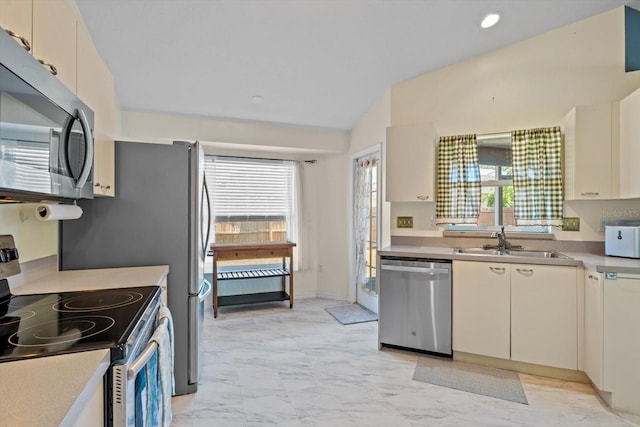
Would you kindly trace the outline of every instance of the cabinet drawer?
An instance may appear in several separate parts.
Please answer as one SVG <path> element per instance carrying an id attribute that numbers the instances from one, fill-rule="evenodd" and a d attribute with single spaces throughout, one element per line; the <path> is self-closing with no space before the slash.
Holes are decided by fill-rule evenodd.
<path id="1" fill-rule="evenodd" d="M 220 251 L 216 254 L 215 254 L 218 260 L 241 259 L 247 259 L 256 258 L 256 250 L 238 250 L 236 251 Z"/>
<path id="2" fill-rule="evenodd" d="M 258 258 L 281 257 L 285 257 L 289 256 L 289 250 L 285 248 L 277 248 L 272 249 L 260 249 L 256 250 L 256 257 Z"/>

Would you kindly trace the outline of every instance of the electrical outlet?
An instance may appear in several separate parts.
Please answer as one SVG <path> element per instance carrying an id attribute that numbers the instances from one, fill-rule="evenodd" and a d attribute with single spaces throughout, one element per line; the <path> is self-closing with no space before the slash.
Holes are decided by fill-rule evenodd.
<path id="1" fill-rule="evenodd" d="M 407 216 L 399 217 L 401 216 L 397 217 L 397 228 L 413 228 L 413 217 L 409 216 Z"/>
<path id="2" fill-rule="evenodd" d="M 562 230 L 565 231 L 579 231 L 580 229 L 580 218 L 578 217 L 564 217 L 563 220 Z"/>

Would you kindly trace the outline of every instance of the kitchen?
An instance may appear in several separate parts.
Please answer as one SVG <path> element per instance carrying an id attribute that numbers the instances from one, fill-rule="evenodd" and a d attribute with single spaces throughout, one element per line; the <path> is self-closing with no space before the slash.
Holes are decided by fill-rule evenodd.
<path id="1" fill-rule="evenodd" d="M 229 120 L 215 120 L 136 111 L 122 111 L 121 130 L 104 132 L 116 139 L 155 141 L 169 141 L 176 139 L 226 141 L 241 145 L 250 145 L 246 150 L 267 151 L 269 146 L 278 145 L 276 152 L 293 147 L 310 150 L 319 161 L 305 169 L 306 186 L 317 196 L 309 201 L 308 240 L 316 243 L 308 248 L 309 268 L 296 273 L 297 296 L 302 298 L 319 297 L 351 301 L 355 300 L 355 289 L 350 284 L 350 258 L 349 221 L 344 221 L 350 206 L 349 169 L 352 156 L 375 142 L 386 141 L 386 127 L 429 121 L 436 123 L 438 135 L 474 132 L 479 134 L 558 124 L 571 108 L 577 105 L 595 104 L 623 99 L 640 86 L 637 72 L 624 75 L 618 66 L 596 70 L 592 66 L 596 54 L 604 62 L 618 64 L 621 60 L 619 42 L 622 29 L 620 8 L 554 32 L 389 87 L 349 132 L 332 130 L 313 130 L 262 123 L 239 123 Z M 428 245 L 428 238 L 442 236 L 442 231 L 433 223 L 435 207 L 432 202 L 395 201 L 383 207 L 381 247 L 393 244 Z M 21 261 L 38 260 L 57 253 L 57 228 L 55 223 L 33 221 L 30 211 L 18 205 L 6 205 L 0 211 L 4 233 L 16 235 L 20 243 Z M 600 225 L 602 217 L 633 217 L 639 205 L 637 197 L 629 199 L 581 200 L 565 202 L 566 216 L 581 218 L 580 232 L 554 231 L 556 239 L 564 241 L 604 241 Z M 585 37 L 576 42 L 583 50 L 569 44 L 574 56 L 558 49 L 557 56 L 569 58 L 569 65 L 560 68 L 566 71 L 566 77 L 553 68 L 546 73 L 538 68 L 535 73 L 515 73 L 508 67 L 500 74 L 500 64 L 523 58 L 518 52 L 533 50 L 537 44 L 564 46 L 557 37 L 566 44 L 566 33 Z M 398 216 L 414 216 L 414 229 L 392 228 Z M 529 101 L 517 104 L 522 108 L 512 108 L 513 87 L 522 88 L 517 95 Z M 552 96 L 539 89 L 552 82 L 554 92 Z M 448 95 L 452 90 L 465 92 L 465 97 L 457 99 Z M 234 148 L 219 142 L 215 151 L 224 152 Z M 474 86 L 479 77 L 484 81 L 481 87 Z M 482 74 L 489 64 L 492 75 Z M 82 80 L 78 74 L 78 92 Z M 528 64 L 517 64 L 524 70 Z"/>

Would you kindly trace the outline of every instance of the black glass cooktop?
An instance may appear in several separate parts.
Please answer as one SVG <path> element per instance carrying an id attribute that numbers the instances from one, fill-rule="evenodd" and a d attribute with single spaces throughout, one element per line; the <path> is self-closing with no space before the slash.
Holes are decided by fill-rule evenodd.
<path id="1" fill-rule="evenodd" d="M 0 362 L 104 348 L 116 349 L 122 355 L 125 342 L 150 302 L 159 298 L 159 287 L 142 287 L 26 295 L 5 295 L 0 298 Z"/>

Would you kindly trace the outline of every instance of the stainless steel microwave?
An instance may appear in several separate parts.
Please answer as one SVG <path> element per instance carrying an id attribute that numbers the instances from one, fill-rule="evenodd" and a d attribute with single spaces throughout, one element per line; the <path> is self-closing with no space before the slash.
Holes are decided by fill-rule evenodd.
<path id="1" fill-rule="evenodd" d="M 0 29 L 0 200 L 13 200 L 72 199 L 93 198 L 93 157 L 94 149 L 93 134 L 94 112 L 89 108 L 10 37 L 5 31 Z"/>

